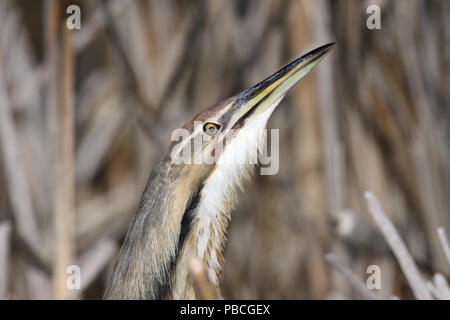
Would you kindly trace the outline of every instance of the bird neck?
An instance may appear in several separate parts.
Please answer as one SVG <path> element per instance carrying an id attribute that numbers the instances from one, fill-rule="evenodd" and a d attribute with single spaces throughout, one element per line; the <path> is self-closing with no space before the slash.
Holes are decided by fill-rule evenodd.
<path id="1" fill-rule="evenodd" d="M 104 297 L 108 299 L 161 299 L 166 297 L 170 291 L 172 283 L 172 275 L 177 256 L 185 240 L 190 225 L 189 216 L 184 217 L 198 199 L 201 182 L 198 178 L 203 175 L 190 169 L 191 174 L 186 174 L 181 167 L 174 167 L 169 160 L 161 162 L 153 171 L 146 186 L 136 213 L 131 224 L 120 252 Z"/>
<path id="2" fill-rule="evenodd" d="M 222 273 L 223 260 L 222 255 L 226 239 L 226 231 L 231 211 L 236 199 L 236 192 L 250 176 L 253 166 L 246 164 L 241 165 L 219 164 L 215 166 L 192 165 L 188 166 L 176 166 L 167 158 L 152 172 L 120 252 L 104 297 L 108 299 L 161 299 L 166 298 L 191 299 L 196 297 L 193 283 L 189 276 L 187 259 L 193 254 L 197 255 L 204 261 L 208 275 L 213 285 L 218 289 Z M 223 154 L 236 152 L 236 148 L 228 148 Z"/>

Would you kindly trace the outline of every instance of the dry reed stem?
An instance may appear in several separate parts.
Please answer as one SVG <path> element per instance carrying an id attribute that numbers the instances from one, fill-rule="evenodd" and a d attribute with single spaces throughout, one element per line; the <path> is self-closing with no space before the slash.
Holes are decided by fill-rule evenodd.
<path id="1" fill-rule="evenodd" d="M 365 195 L 369 210 L 383 235 L 394 253 L 407 279 L 409 284 L 417 299 L 423 300 L 424 299 L 428 300 L 432 298 L 422 277 L 414 261 L 408 251 L 404 243 L 400 237 L 392 223 L 383 211 L 377 199 L 372 193 L 367 191 Z"/>
<path id="2" fill-rule="evenodd" d="M 69 290 L 66 283 L 67 279 L 67 268 L 75 262 L 75 211 L 74 206 L 75 202 L 74 157 L 74 152 L 73 79 L 74 75 L 73 66 L 73 51 L 71 43 L 71 32 L 64 24 L 61 29 L 63 41 L 62 48 L 62 77 L 59 89 L 61 102 L 60 107 L 56 110 L 57 126 L 56 136 L 52 137 L 55 144 L 55 187 L 54 191 L 55 217 L 55 252 L 53 275 L 54 297 L 58 299 L 76 298 L 77 291 Z"/>
<path id="3" fill-rule="evenodd" d="M 206 300 L 216 300 L 219 298 L 210 281 L 207 274 L 206 269 L 204 262 L 194 255 L 188 258 L 188 268 L 196 287 L 198 293 L 201 299 Z"/>
<path id="4" fill-rule="evenodd" d="M 82 276 L 81 277 L 81 290 L 85 291 L 88 287 L 106 267 L 115 256 L 118 250 L 116 242 L 110 239 L 103 238 L 99 240 L 84 252 L 80 255 L 78 262 Z"/>
<path id="5" fill-rule="evenodd" d="M 438 237 L 441 243 L 445 256 L 447 259 L 449 267 L 450 267 L 450 247 L 447 236 L 446 235 L 445 229 L 441 227 L 440 226 L 437 230 Z"/>
<path id="6" fill-rule="evenodd" d="M 348 281 L 351 286 L 359 292 L 364 299 L 373 300 L 377 300 L 381 298 L 372 292 L 367 287 L 349 268 L 344 265 L 334 253 L 328 253 L 325 257 L 326 261 L 345 277 Z"/>
<path id="7" fill-rule="evenodd" d="M 10 277 L 9 272 L 10 253 L 11 249 L 10 250 L 11 242 L 11 224 L 8 221 L 0 223 L 0 300 L 5 299 L 10 299 L 9 282 Z"/>

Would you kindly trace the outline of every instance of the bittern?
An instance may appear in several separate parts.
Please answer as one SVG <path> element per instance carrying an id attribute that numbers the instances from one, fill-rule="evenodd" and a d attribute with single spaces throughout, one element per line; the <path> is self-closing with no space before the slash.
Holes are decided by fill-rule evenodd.
<path id="1" fill-rule="evenodd" d="M 223 263 L 223 253 L 230 213 L 236 200 L 236 195 L 243 184 L 251 175 L 254 165 L 245 160 L 259 151 L 265 146 L 261 135 L 272 113 L 287 92 L 317 65 L 335 44 L 331 43 L 320 47 L 298 58 L 253 87 L 237 95 L 223 101 L 197 115 L 183 127 L 189 134 L 180 141 L 171 142 L 168 153 L 152 172 L 150 176 L 114 267 L 104 298 L 109 299 L 197 299 L 197 294 L 187 266 L 188 257 L 195 254 L 203 261 L 211 284 L 218 290 L 221 278 Z M 216 161 L 202 162 L 176 162 L 173 157 L 186 145 L 199 138 L 205 141 L 196 152 L 207 157 L 216 152 L 215 145 L 224 144 L 218 154 L 214 154 Z M 223 157 L 237 161 L 220 162 Z"/>

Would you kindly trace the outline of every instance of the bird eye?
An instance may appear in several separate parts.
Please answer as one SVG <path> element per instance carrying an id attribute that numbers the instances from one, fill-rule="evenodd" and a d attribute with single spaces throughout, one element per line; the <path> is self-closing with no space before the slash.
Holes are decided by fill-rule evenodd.
<path id="1" fill-rule="evenodd" d="M 207 122 L 203 127 L 204 132 L 209 135 L 212 136 L 216 135 L 220 128 L 220 125 L 211 122 Z"/>

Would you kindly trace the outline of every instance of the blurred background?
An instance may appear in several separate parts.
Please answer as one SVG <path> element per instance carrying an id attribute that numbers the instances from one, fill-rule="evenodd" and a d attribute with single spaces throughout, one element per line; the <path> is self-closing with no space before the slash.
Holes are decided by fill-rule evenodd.
<path id="1" fill-rule="evenodd" d="M 289 1 L 257 0 L 165 1 L 157 0 L 62 1 L 0 0 L 0 299 L 101 299 L 105 285 L 149 174 L 167 150 L 172 130 L 180 127 L 198 112 L 262 80 L 299 55 L 334 40 L 337 44 L 331 54 L 284 99 L 267 126 L 280 129 L 280 170 L 275 176 L 256 176 L 241 197 L 230 224 L 222 291 L 225 299 L 355 299 L 364 298 L 351 282 L 323 257 L 332 252 L 344 267 L 365 284 L 369 264 L 381 268 L 381 289 L 374 292 L 381 297 L 414 298 L 403 272 L 369 213 L 363 194 L 367 189 L 373 192 L 397 229 L 424 277 L 428 279 L 437 271 L 449 279 L 450 269 L 435 229 L 442 226 L 450 234 L 450 27 L 450 2 L 434 0 L 369 1 L 293 0 Z M 368 30 L 366 8 L 373 3 L 381 8 L 381 30 Z M 81 30 L 67 30 L 67 6 L 75 4 L 81 8 Z M 81 267 L 81 290 L 67 290 L 68 265 Z"/>

